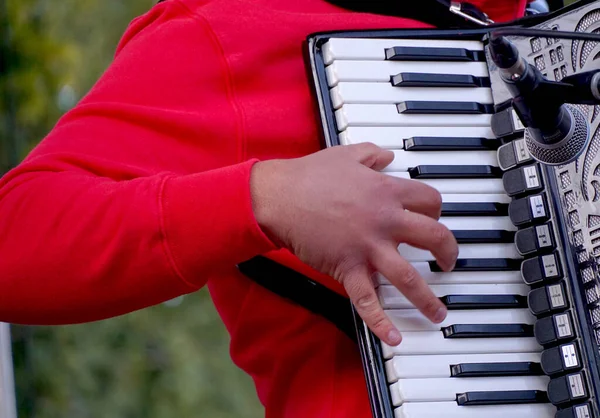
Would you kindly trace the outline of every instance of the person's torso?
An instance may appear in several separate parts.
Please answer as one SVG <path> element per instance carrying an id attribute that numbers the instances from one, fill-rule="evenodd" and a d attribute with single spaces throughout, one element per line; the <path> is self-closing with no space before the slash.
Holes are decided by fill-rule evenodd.
<path id="1" fill-rule="evenodd" d="M 304 41 L 310 33 L 335 30 L 423 27 L 421 23 L 400 18 L 348 12 L 320 0 L 289 1 L 285 0 L 217 0 L 204 2 L 186 1 L 190 9 L 198 12 L 210 25 L 223 53 L 229 73 L 231 98 L 241 115 L 244 147 L 238 156 L 240 161 L 250 158 L 294 158 L 320 150 L 319 127 L 303 54 Z M 267 418 L 366 418 L 371 416 L 364 378 L 357 346 L 325 320 L 255 285 L 233 267 L 209 281 L 209 287 L 215 303 L 231 335 L 231 353 L 233 361 L 254 378 L 261 401 L 266 405 Z M 516 17 L 524 7 L 524 0 L 500 2 L 484 1 L 481 7 L 495 20 L 508 20 Z"/>

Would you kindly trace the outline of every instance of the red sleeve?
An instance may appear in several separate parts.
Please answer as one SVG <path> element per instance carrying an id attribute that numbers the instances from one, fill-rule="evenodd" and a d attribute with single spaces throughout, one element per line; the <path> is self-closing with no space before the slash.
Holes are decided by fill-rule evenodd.
<path id="1" fill-rule="evenodd" d="M 113 63 L 97 84 L 75 109 L 67 114 L 21 165 L 6 175 L 0 182 L 0 320 L 15 323 L 44 324 L 71 323 L 101 319 L 133 311 L 201 288 L 214 271 L 273 249 L 273 245 L 258 227 L 252 211 L 249 189 L 250 171 L 254 161 L 243 161 L 241 123 L 233 101 L 225 61 L 208 25 L 198 17 L 193 16 L 177 2 L 165 2 L 133 23 L 126 34 Z"/>

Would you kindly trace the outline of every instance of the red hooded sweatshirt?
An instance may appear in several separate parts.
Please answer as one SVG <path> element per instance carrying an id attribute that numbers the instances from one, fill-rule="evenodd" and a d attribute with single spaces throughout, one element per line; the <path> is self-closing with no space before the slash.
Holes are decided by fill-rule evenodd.
<path id="1" fill-rule="evenodd" d="M 249 189 L 250 168 L 259 159 L 299 157 L 319 150 L 318 129 L 301 49 L 307 35 L 318 31 L 375 28 L 424 27 L 419 23 L 405 19 L 345 11 L 321 0 L 167 0 L 132 22 L 118 48 L 114 61 L 89 94 L 65 116 L 23 163 L 0 180 L 0 321 L 30 324 L 65 324 L 103 319 L 140 309 L 201 288 L 207 283 L 216 306 L 231 335 L 231 355 L 235 363 L 253 377 L 268 418 L 369 418 L 369 404 L 357 346 L 327 321 L 260 288 L 237 272 L 236 263 L 277 249 L 258 227 L 252 211 Z M 523 14 L 526 0 L 473 0 L 496 21 L 512 20 Z M 309 275 L 315 273 L 296 262 L 294 267 Z"/>

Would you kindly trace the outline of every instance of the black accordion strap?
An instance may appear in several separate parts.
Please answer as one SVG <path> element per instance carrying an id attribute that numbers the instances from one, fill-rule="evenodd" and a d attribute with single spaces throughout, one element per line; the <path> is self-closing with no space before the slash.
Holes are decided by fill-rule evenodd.
<path id="1" fill-rule="evenodd" d="M 450 11 L 451 0 L 326 0 L 326 1 L 339 7 L 360 12 L 387 15 L 412 19 L 431 24 L 439 28 L 474 28 L 481 27 L 481 25 L 466 19 Z M 460 1 L 463 11 L 475 18 L 484 21 L 488 18 L 483 12 L 467 2 Z"/>
<path id="2" fill-rule="evenodd" d="M 262 256 L 259 256 L 238 264 L 239 271 L 247 277 L 264 288 L 305 308 L 327 319 L 354 341 L 357 341 L 354 319 L 349 299 L 340 295 L 317 282 L 289 268 Z"/>

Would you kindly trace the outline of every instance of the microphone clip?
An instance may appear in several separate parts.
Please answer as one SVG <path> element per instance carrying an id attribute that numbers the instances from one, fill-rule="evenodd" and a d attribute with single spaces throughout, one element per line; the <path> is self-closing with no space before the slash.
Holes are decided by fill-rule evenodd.
<path id="1" fill-rule="evenodd" d="M 513 95 L 512 106 L 524 125 L 531 128 L 545 130 L 554 127 L 542 125 L 547 121 L 551 123 L 555 120 L 563 104 L 576 104 L 593 105 L 600 104 L 600 70 L 594 70 L 575 74 L 565 77 L 559 81 L 552 81 L 543 76 L 535 66 L 528 64 L 526 70 L 521 74 L 512 74 L 507 81 L 509 89 Z M 526 78 L 530 80 L 525 83 L 520 82 Z M 511 88 L 511 84 L 515 86 L 519 84 L 519 88 Z"/>

